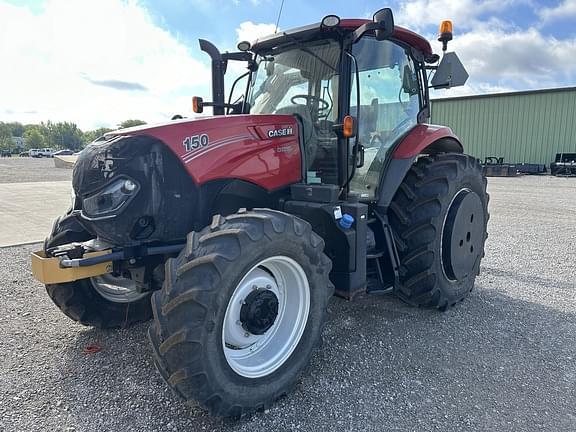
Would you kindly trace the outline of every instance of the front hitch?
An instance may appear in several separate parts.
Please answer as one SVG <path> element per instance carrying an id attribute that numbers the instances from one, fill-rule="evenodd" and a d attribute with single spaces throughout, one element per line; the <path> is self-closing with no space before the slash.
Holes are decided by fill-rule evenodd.
<path id="1" fill-rule="evenodd" d="M 61 257 L 47 257 L 44 250 L 31 253 L 31 265 L 33 277 L 39 281 L 46 285 L 70 282 L 113 272 L 113 263 L 109 257 L 113 250 L 107 250 L 92 252 L 84 254 L 82 260 L 97 259 L 100 261 L 90 266 L 64 267 L 61 264 L 63 260 Z"/>
<path id="2" fill-rule="evenodd" d="M 45 250 L 33 252 L 31 257 L 32 265 L 32 271 L 34 278 L 45 284 L 65 283 L 114 272 L 114 262 L 135 259 L 149 256 L 179 253 L 183 248 L 185 244 L 166 245 L 149 247 L 143 246 L 132 248 L 117 248 L 98 251 L 87 251 L 80 243 L 60 246 L 51 251 L 48 257 Z"/>

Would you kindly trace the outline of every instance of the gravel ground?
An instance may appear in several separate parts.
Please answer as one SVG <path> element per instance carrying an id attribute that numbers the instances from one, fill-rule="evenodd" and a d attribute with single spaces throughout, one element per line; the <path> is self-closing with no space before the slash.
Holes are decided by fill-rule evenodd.
<path id="1" fill-rule="evenodd" d="M 76 325 L 59 312 L 28 272 L 28 256 L 34 245 L 0 249 L 0 290 L 4 301 L 0 302 L 0 431 L 178 431 L 329 431 L 333 430 L 464 431 L 575 431 L 576 427 L 576 287 L 574 272 L 576 257 L 576 180 L 542 177 L 490 179 L 491 205 L 490 236 L 481 275 L 469 299 L 445 313 L 408 308 L 393 297 L 364 297 L 353 303 L 334 298 L 330 306 L 331 317 L 325 333 L 324 345 L 314 358 L 309 374 L 302 379 L 298 388 L 268 411 L 235 423 L 212 418 L 199 409 L 185 406 L 171 394 L 154 369 L 145 333 L 146 324 L 127 330 L 105 332 Z M 88 355 L 83 353 L 84 346 L 95 343 L 102 345 L 102 352 Z"/>
<path id="2" fill-rule="evenodd" d="M 13 183 L 34 182 L 57 181 L 71 180 L 72 176 L 72 169 L 56 168 L 55 167 L 53 158 L 45 158 L 13 157 L 11 158 L 0 158 L 0 183 Z"/>

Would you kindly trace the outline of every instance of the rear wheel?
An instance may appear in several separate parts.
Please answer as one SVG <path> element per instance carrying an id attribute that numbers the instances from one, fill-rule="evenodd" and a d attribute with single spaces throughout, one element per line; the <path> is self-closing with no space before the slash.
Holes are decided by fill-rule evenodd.
<path id="1" fill-rule="evenodd" d="M 445 309 L 462 300 L 472 289 L 480 268 L 480 262 L 484 254 L 484 245 L 487 237 L 488 207 L 488 196 L 486 192 L 486 181 L 479 163 L 475 158 L 462 154 L 449 153 L 419 159 L 410 170 L 396 194 L 390 207 L 390 223 L 394 233 L 400 259 L 400 286 L 395 288 L 397 295 L 406 302 L 418 306 Z"/>
<path id="2" fill-rule="evenodd" d="M 139 322 L 146 321 L 151 318 L 150 293 L 142 293 L 138 291 L 134 282 L 128 279 L 107 274 L 88 279 L 84 279 L 68 283 L 46 285 L 47 292 L 51 299 L 68 317 L 82 324 L 99 328 L 115 328 L 126 327 Z M 81 242 L 89 240 L 93 237 L 78 222 L 75 215 L 70 214 L 56 220 L 51 235 L 45 242 L 45 249 L 74 242 Z"/>
<path id="3" fill-rule="evenodd" d="M 162 291 L 154 293 L 152 300 L 155 319 L 149 331 L 158 370 L 175 392 L 187 401 L 196 400 L 213 414 L 228 417 L 239 417 L 253 411 L 267 407 L 294 385 L 320 340 L 328 301 L 334 290 L 328 278 L 331 266 L 330 260 L 323 254 L 324 241 L 314 233 L 307 222 L 282 212 L 259 209 L 241 212 L 226 217 L 216 216 L 211 226 L 188 236 L 187 246 L 178 257 L 167 262 L 165 283 Z"/>

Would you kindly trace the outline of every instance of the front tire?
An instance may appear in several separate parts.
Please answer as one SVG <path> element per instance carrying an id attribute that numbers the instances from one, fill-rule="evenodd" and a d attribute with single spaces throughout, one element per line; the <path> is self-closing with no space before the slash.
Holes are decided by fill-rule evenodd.
<path id="1" fill-rule="evenodd" d="M 200 232 L 189 234 L 186 247 L 178 257 L 167 262 L 165 283 L 162 290 L 154 293 L 152 300 L 155 319 L 149 331 L 158 370 L 174 391 L 186 401 L 196 400 L 214 415 L 238 418 L 253 411 L 266 408 L 294 386 L 319 342 L 326 315 L 326 307 L 334 289 L 328 278 L 332 263 L 323 253 L 324 241 L 312 231 L 308 223 L 296 217 L 277 211 L 258 209 L 251 211 L 242 211 L 226 217 L 216 216 L 211 225 Z"/>
<path id="2" fill-rule="evenodd" d="M 478 160 L 465 154 L 448 153 L 418 159 L 405 177 L 390 206 L 389 219 L 395 238 L 400 260 L 399 276 L 401 285 L 394 289 L 399 298 L 412 305 L 444 310 L 463 300 L 473 288 L 475 280 L 480 270 L 480 262 L 484 254 L 484 245 L 487 237 L 488 207 L 487 183 Z"/>
<path id="3" fill-rule="evenodd" d="M 113 276 L 109 274 L 87 279 L 83 279 L 68 283 L 46 285 L 48 295 L 63 313 L 73 320 L 85 325 L 103 329 L 124 328 L 140 322 L 148 321 L 152 316 L 150 301 L 151 293 L 138 293 L 134 284 L 128 279 Z M 80 225 L 74 213 L 70 213 L 56 220 L 51 234 L 44 243 L 45 250 L 54 247 L 75 242 L 87 241 L 94 237 Z"/>

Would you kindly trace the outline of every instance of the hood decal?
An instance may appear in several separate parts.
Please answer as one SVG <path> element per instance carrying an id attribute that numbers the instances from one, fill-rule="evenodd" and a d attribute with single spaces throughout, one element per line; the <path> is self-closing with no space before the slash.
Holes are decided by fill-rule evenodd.
<path id="1" fill-rule="evenodd" d="M 207 146 L 199 150 L 194 151 L 190 151 L 186 153 L 182 156 L 182 159 L 186 165 L 193 160 L 211 151 L 229 144 L 237 142 L 243 140 L 251 138 L 246 135 L 241 135 L 239 136 L 234 136 L 215 141 L 211 143 Z"/>

